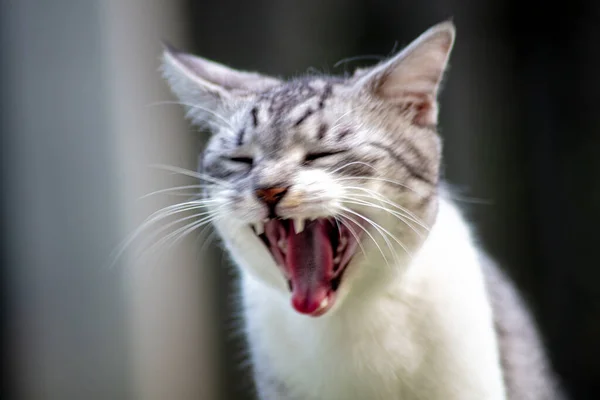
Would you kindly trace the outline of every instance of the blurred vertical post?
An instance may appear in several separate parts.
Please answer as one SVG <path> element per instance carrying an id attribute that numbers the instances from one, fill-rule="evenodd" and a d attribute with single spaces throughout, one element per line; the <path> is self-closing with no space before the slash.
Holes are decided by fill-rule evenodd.
<path id="1" fill-rule="evenodd" d="M 162 0 L 135 0 L 129 1 L 111 0 L 106 2 L 104 19 L 106 32 L 111 80 L 111 100 L 116 146 L 118 150 L 119 170 L 123 172 L 121 187 L 124 197 L 126 229 L 131 232 L 153 211 L 183 199 L 183 197 L 155 196 L 139 201 L 140 197 L 157 189 L 201 183 L 149 167 L 158 163 L 195 170 L 198 151 L 197 141 L 183 117 L 183 108 L 175 103 L 160 75 L 161 40 L 168 40 L 180 46 L 185 46 L 187 20 L 182 1 Z M 213 298 L 210 271 L 214 263 L 207 251 L 198 254 L 199 243 L 192 237 L 174 250 L 154 259 L 131 257 L 126 268 L 130 268 L 129 285 L 131 304 L 132 347 L 135 397 L 144 400 L 184 400 L 217 398 L 216 387 L 218 369 L 214 338 L 215 326 L 211 312 Z M 159 228 L 159 224 L 146 232 L 146 236 Z"/>
<path id="2" fill-rule="evenodd" d="M 128 399 L 130 393 L 122 274 L 119 270 L 107 268 L 107 257 L 118 235 L 114 217 L 118 208 L 115 190 L 116 174 L 114 168 L 110 130 L 110 116 L 106 89 L 108 77 L 103 69 L 106 56 L 97 0 L 81 2 L 67 1 L 20 0 L 0 2 L 1 69 L 2 173 L 2 226 L 7 253 L 4 271 L 6 290 L 1 293 L 9 306 L 9 318 L 2 328 L 8 331 L 9 366 L 14 393 L 9 398 L 30 400 Z"/>
<path id="3" fill-rule="evenodd" d="M 3 297 L 9 307 L 6 328 L 9 375 L 15 393 L 7 399 L 43 400 L 216 399 L 214 371 L 218 368 L 213 350 L 209 272 L 210 257 L 198 262 L 192 242 L 185 242 L 174 255 L 144 266 L 129 258 L 121 259 L 115 268 L 109 268 L 110 255 L 125 233 L 134 229 L 150 212 L 169 203 L 166 197 L 143 202 L 135 200 L 150 191 L 180 183 L 182 179 L 151 169 L 147 164 L 160 163 L 195 169 L 197 152 L 179 106 L 151 104 L 172 99 L 158 72 L 162 37 L 183 44 L 185 20 L 178 1 L 68 1 L 21 0 L 0 2 L 1 103 L 2 145 L 0 149 L 2 200 L 0 207 L 5 254 Z"/>

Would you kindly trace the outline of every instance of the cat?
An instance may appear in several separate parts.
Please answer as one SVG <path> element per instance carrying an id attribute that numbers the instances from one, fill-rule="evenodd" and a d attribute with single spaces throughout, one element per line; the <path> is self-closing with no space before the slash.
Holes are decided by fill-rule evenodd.
<path id="1" fill-rule="evenodd" d="M 245 325 L 258 397 L 263 400 L 421 399 L 436 400 L 548 400 L 564 398 L 548 362 L 532 317 L 511 282 L 476 245 L 470 228 L 440 179 L 442 145 L 437 130 L 439 89 L 455 39 L 455 24 L 444 22 L 430 28 L 398 54 L 371 67 L 359 69 L 349 76 L 308 76 L 287 80 L 237 70 L 165 46 L 162 72 L 193 123 L 212 133 L 202 157 L 201 173 L 206 185 L 199 205 L 205 208 L 240 274 Z"/>

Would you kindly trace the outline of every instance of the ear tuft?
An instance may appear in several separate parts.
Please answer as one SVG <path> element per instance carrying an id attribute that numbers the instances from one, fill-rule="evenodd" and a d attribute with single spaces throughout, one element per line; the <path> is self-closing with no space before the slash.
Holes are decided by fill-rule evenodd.
<path id="1" fill-rule="evenodd" d="M 455 38 L 455 28 L 452 22 L 444 22 L 429 29 L 397 55 L 390 59 L 376 66 L 368 73 L 362 75 L 359 79 L 359 84 L 368 89 L 376 96 L 398 105 L 403 112 L 410 113 L 415 124 L 423 126 L 437 125 L 437 97 L 440 85 Z"/>
<path id="2" fill-rule="evenodd" d="M 246 101 L 256 93 L 266 90 L 281 83 L 277 79 L 250 72 L 236 70 L 210 60 L 182 52 L 164 42 L 162 71 L 173 92 L 188 109 L 188 115 L 194 123 L 210 127 L 221 124 L 240 103 Z"/>

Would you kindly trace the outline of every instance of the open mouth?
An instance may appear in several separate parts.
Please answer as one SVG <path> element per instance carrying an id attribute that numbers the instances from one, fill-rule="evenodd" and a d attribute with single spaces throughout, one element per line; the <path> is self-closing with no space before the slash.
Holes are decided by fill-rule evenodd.
<path id="1" fill-rule="evenodd" d="M 361 229 L 349 221 L 339 222 L 332 218 L 319 218 L 314 220 L 294 219 L 269 219 L 264 225 L 260 224 L 252 225 L 253 230 L 263 241 L 271 253 L 274 259 L 281 267 L 287 280 L 292 296 L 292 306 L 300 313 L 319 317 L 331 308 L 335 300 L 335 296 L 343 278 L 343 274 L 356 251 L 358 244 L 357 238 Z"/>

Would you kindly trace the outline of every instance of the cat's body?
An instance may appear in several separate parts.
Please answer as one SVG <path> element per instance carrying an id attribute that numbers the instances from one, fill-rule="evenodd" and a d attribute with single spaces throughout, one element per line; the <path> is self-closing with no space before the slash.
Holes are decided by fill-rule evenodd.
<path id="1" fill-rule="evenodd" d="M 244 276 L 244 284 L 248 330 L 260 391 L 265 399 L 287 398 L 300 400 L 337 399 L 400 399 L 493 400 L 505 398 L 491 311 L 486 295 L 483 275 L 467 227 L 451 204 L 442 202 L 438 219 L 425 243 L 403 276 L 389 283 L 381 292 L 360 298 L 327 318 L 311 319 L 289 311 L 289 305 L 264 289 L 249 276 Z M 284 392 L 286 396 L 272 396 L 273 391 Z"/>
<path id="2" fill-rule="evenodd" d="M 559 398 L 533 322 L 510 284 L 476 247 L 464 218 L 440 190 L 439 173 L 441 145 L 437 132 L 437 91 L 454 39 L 454 27 L 447 22 L 429 30 L 395 58 L 348 78 L 311 77 L 288 82 L 229 69 L 221 65 L 171 50 L 165 53 L 165 74 L 176 94 L 182 99 L 194 121 L 208 127 L 215 133 L 204 154 L 201 177 L 210 184 L 196 207 L 205 207 L 236 264 L 240 267 L 248 339 L 259 397 L 264 400 L 361 400 L 365 399 L 440 400 L 551 400 Z"/>
<path id="3" fill-rule="evenodd" d="M 258 389 L 262 399 L 316 400 L 321 399 L 397 399 L 408 400 L 427 399 L 468 400 L 472 399 L 549 400 L 561 398 L 545 359 L 541 343 L 526 309 L 511 285 L 489 261 L 476 249 L 468 227 L 459 212 L 449 200 L 442 200 L 437 222 L 423 247 L 402 279 L 390 283 L 384 292 L 348 307 L 327 319 L 312 319 L 289 312 L 289 304 L 266 290 L 250 276 L 244 274 L 243 283 L 248 336 L 253 352 L 253 362 Z M 495 302 L 492 308 L 487 282 L 493 285 L 491 289 Z M 494 312 L 499 318 L 500 327 L 493 326 Z M 497 327 L 505 333 L 499 337 Z"/>

